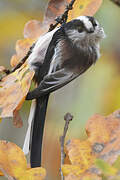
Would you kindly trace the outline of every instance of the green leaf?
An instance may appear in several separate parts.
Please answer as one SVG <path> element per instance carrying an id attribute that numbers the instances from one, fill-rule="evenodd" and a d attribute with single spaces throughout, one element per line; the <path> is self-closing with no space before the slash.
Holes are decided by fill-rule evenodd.
<path id="1" fill-rule="evenodd" d="M 117 160 L 114 162 L 113 167 L 117 169 L 118 170 L 120 170 L 120 156 L 118 156 Z"/>
<path id="2" fill-rule="evenodd" d="M 100 159 L 96 159 L 95 162 L 96 165 L 99 169 L 100 167 L 100 169 L 104 174 L 109 176 L 114 175 L 116 175 L 118 171 L 117 169 L 106 162 L 104 160 Z"/>

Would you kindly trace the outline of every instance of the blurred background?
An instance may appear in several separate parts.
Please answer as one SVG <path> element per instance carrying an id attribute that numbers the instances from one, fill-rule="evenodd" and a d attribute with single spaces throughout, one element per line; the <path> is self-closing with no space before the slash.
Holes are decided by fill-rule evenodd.
<path id="1" fill-rule="evenodd" d="M 79 138 L 84 139 L 86 138 L 85 127 L 87 121 L 90 117 L 96 113 L 99 113 L 103 115 L 106 115 L 120 108 L 120 25 L 119 21 L 120 13 L 120 9 L 109 0 L 104 0 L 104 2 L 99 10 L 95 16 L 104 28 L 107 38 L 102 41 L 101 47 L 101 57 L 97 63 L 92 67 L 82 76 L 65 87 L 52 94 L 51 94 L 48 107 L 47 114 L 45 129 L 44 141 L 43 150 L 43 165 L 47 170 L 47 179 L 52 180 L 59 180 L 60 155 L 60 151 L 59 138 L 63 131 L 64 123 L 64 117 L 65 113 L 70 112 L 74 117 L 74 118 L 70 125 L 66 140 L 73 138 Z M 15 52 L 15 44 L 17 40 L 23 38 L 23 31 L 25 23 L 30 20 L 33 19 L 41 20 L 46 6 L 47 0 L 0 0 L 0 64 L 10 69 L 10 61 L 11 57 Z M 14 127 L 13 128 L 12 119 L 4 119 L 0 125 L 0 139 L 9 141 L 13 142 L 22 147 L 24 140 L 25 135 L 27 128 L 27 120 L 30 106 L 30 102 L 25 102 L 25 103 L 20 113 L 22 117 L 24 124 L 23 128 L 18 129 Z"/>

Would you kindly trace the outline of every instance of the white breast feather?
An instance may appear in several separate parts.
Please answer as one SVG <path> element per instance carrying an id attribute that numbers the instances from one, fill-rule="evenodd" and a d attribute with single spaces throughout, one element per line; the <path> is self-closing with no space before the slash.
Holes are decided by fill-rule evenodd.
<path id="1" fill-rule="evenodd" d="M 41 36 L 40 36 L 35 45 L 35 47 L 34 47 L 32 52 L 28 59 L 28 64 L 31 66 L 29 67 L 33 69 L 35 68 L 33 64 L 34 63 L 38 62 L 43 63 L 45 55 L 46 55 L 46 52 L 50 42 L 52 40 L 53 34 L 59 29 L 57 28 L 52 31 L 45 34 Z"/>

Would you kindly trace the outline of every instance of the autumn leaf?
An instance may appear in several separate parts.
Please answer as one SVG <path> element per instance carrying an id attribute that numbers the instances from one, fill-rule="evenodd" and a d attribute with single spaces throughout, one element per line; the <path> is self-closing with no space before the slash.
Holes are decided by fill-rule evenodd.
<path id="1" fill-rule="evenodd" d="M 45 169 L 41 168 L 42 167 L 34 168 L 28 168 L 27 163 L 26 157 L 25 156 L 21 149 L 16 145 L 13 143 L 4 141 L 0 141 L 0 169 L 5 176 L 9 179 L 11 178 L 21 180 L 43 180 L 46 175 Z"/>
<path id="2" fill-rule="evenodd" d="M 78 17 L 79 16 L 84 15 L 93 16 L 97 11 L 100 7 L 102 3 L 102 0 L 90 0 L 92 1 L 88 0 L 76 0 L 72 10 L 70 12 L 68 17 L 68 21 L 69 21 Z M 60 15 L 63 14 L 64 11 L 67 4 L 71 2 L 71 0 L 65 0 L 67 1 L 59 0 L 50 0 L 48 4 L 48 7 L 45 14 L 44 23 L 49 22 L 49 23 L 53 23 L 55 18 Z"/>
<path id="3" fill-rule="evenodd" d="M 65 180 L 69 180 L 73 179 L 78 180 L 78 179 L 82 180 L 86 178 L 86 175 L 89 171 L 89 175 L 88 177 L 89 179 L 94 176 L 98 179 L 99 179 L 102 172 L 97 168 L 101 166 L 101 169 L 106 169 L 106 171 L 110 171 L 109 175 L 112 175 L 117 173 L 116 167 L 119 167 L 117 168 L 118 170 L 120 166 L 118 165 L 120 161 L 118 158 L 120 154 L 120 110 L 119 110 L 117 111 L 116 111 L 110 115 L 105 117 L 97 114 L 97 115 L 92 116 L 88 121 L 87 125 L 86 126 L 86 130 L 88 137 L 86 140 L 82 141 L 78 139 L 73 139 L 68 142 L 66 146 L 68 153 L 69 158 L 71 162 L 71 165 L 63 165 L 62 170 L 64 175 L 66 175 L 66 176 Z M 100 160 L 96 160 L 96 158 L 102 159 Z M 97 162 L 97 166 L 96 168 L 95 162 Z"/>
<path id="4" fill-rule="evenodd" d="M 72 164 L 72 165 L 76 165 L 79 166 L 80 169 L 84 171 L 90 167 L 91 165 L 92 164 L 93 164 L 95 156 L 94 155 L 93 153 L 92 155 L 92 148 L 90 142 L 86 140 L 87 141 L 81 141 L 77 139 L 72 139 L 74 140 L 69 141 L 66 146 L 70 160 Z"/>
<path id="5" fill-rule="evenodd" d="M 20 40 L 19 39 L 16 43 L 16 54 L 12 56 L 11 60 L 10 63 L 11 61 L 11 66 L 14 67 L 18 64 L 21 59 L 26 55 L 29 50 L 29 49 L 35 41 L 37 39 L 33 39 L 27 38 L 26 39 Z"/>
<path id="6" fill-rule="evenodd" d="M 48 25 L 43 25 L 43 23 L 37 20 L 32 20 L 28 21 L 25 25 L 24 30 L 24 37 L 30 39 L 36 39 L 42 34 L 48 31 L 48 26 L 50 25 L 46 24 Z"/>
<path id="7" fill-rule="evenodd" d="M 98 1 L 94 0 L 83 0 L 85 1 L 81 0 L 76 1 L 78 0 L 76 0 L 74 6 L 73 10 L 71 12 L 70 10 L 68 21 L 70 21 L 70 20 L 78 17 L 79 16 L 83 15 L 92 16 L 97 12 L 100 7 L 102 3 L 102 0 L 96 0 Z"/>
<path id="8" fill-rule="evenodd" d="M 1 82 L 0 83 L 0 117 L 2 118 L 9 117 L 13 117 L 13 113 L 16 109 L 18 111 L 21 107 L 29 90 L 31 83 L 31 81 L 34 75 L 34 72 L 30 70 L 28 65 L 27 64 L 23 64 L 19 69 L 7 76 L 3 78 Z"/>

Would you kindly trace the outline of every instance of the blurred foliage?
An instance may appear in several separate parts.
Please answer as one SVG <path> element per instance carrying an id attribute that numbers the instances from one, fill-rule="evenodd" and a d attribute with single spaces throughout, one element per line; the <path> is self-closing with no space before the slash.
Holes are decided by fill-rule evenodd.
<path id="1" fill-rule="evenodd" d="M 45 166 L 49 175 L 49 180 L 54 179 L 58 180 L 59 168 L 59 137 L 62 133 L 63 126 L 64 124 L 63 117 L 66 112 L 71 112 L 75 118 L 71 124 L 70 129 L 68 133 L 68 139 L 71 137 L 76 138 L 80 137 L 85 138 L 85 134 L 84 127 L 88 118 L 95 113 L 99 113 L 106 114 L 110 113 L 116 109 L 120 108 L 120 85 L 119 80 L 120 72 L 119 68 L 120 62 L 120 26 L 119 21 L 120 13 L 120 9 L 109 0 L 105 0 L 99 11 L 97 12 L 96 17 L 100 22 L 104 28 L 106 33 L 107 37 L 102 43 L 101 58 L 95 65 L 82 76 L 65 87 L 52 94 L 50 98 L 49 105 L 47 113 L 47 117 L 45 130 L 44 147 L 44 154 L 43 163 L 46 162 Z M 26 22 L 32 19 L 42 20 L 47 1 L 48 0 L 0 0 L 0 65 L 5 65 L 3 66 L 9 67 L 10 61 L 11 56 L 15 53 L 14 47 L 15 47 L 16 40 L 23 38 L 23 29 Z M 27 119 L 29 112 L 30 103 L 26 102 L 23 107 L 21 111 L 21 116 L 24 121 L 24 125 L 22 129 L 18 129 L 14 128 L 11 122 L 11 119 L 8 119 L 0 124 L 0 138 L 14 142 L 22 147 L 27 126 Z"/>

